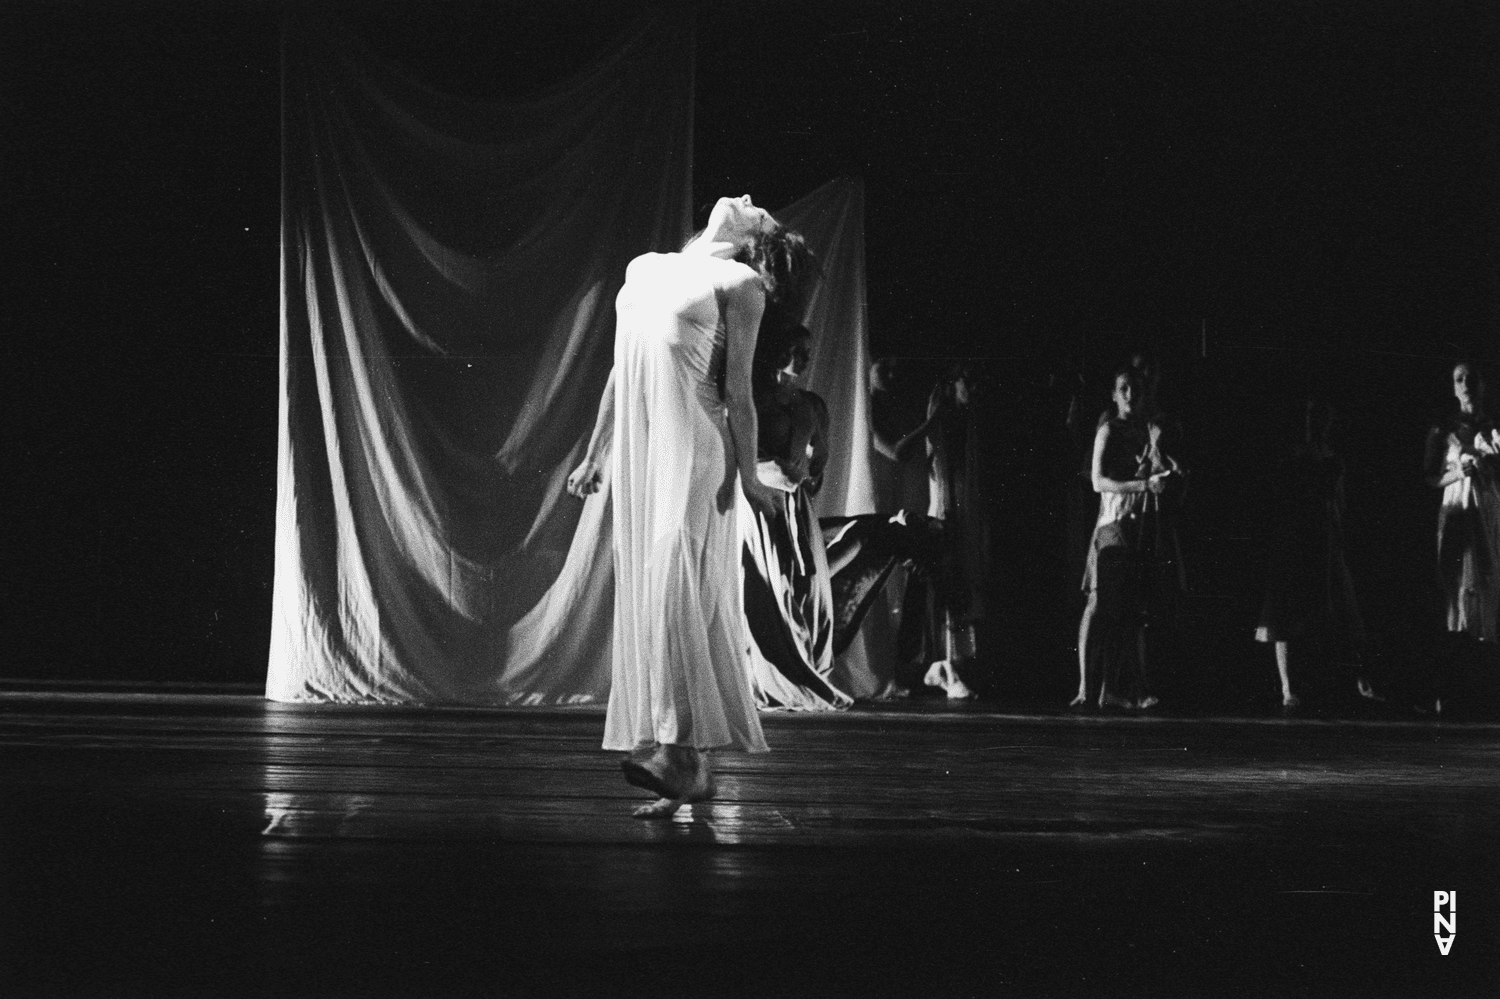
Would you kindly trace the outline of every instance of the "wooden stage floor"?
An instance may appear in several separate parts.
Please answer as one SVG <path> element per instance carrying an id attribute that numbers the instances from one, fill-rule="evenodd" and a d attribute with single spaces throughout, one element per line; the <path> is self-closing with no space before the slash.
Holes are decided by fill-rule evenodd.
<path id="1" fill-rule="evenodd" d="M 641 794 L 621 781 L 615 756 L 600 751 L 601 711 L 279 706 L 248 694 L 0 688 L 0 996 L 500 996 L 657 994 L 787 996 L 1198 995 L 1500 995 L 1500 725 L 1035 716 L 903 706 L 826 716 L 767 716 L 772 754 L 719 757 L 721 799 L 663 824 L 629 818 Z M 1462 915 L 1451 954 L 1441 956 L 1433 936 L 1433 891 L 1458 891 Z"/>

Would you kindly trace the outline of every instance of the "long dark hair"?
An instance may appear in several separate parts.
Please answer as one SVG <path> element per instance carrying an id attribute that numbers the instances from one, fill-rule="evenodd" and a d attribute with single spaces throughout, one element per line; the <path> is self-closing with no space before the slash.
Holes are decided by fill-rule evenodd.
<path id="1" fill-rule="evenodd" d="M 822 274 L 821 264 L 799 232 L 777 224 L 774 228 L 761 232 L 747 245 L 738 249 L 732 259 L 745 264 L 757 272 L 766 295 L 767 311 L 775 310 L 774 322 L 789 327 L 802 321 L 811 293 Z M 691 245 L 704 234 L 705 229 L 699 229 L 688 237 L 683 246 Z"/>
<path id="2" fill-rule="evenodd" d="M 800 233 L 782 226 L 761 232 L 735 255 L 735 259 L 749 266 L 757 272 L 765 290 L 768 308 L 773 306 L 787 317 L 786 324 L 800 322 L 812 291 L 820 274 L 820 265 Z"/>

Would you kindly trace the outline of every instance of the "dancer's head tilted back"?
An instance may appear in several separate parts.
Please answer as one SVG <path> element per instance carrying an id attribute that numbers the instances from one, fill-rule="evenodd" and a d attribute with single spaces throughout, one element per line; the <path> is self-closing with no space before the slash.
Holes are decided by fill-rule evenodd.
<path id="1" fill-rule="evenodd" d="M 749 194 L 736 197 L 720 197 L 710 212 L 705 228 L 689 240 L 689 244 L 702 240 L 711 243 L 733 243 L 737 251 L 744 248 L 768 231 L 781 227 L 767 210 L 753 204 Z"/>
<path id="2" fill-rule="evenodd" d="M 800 234 L 781 225 L 764 209 L 754 205 L 748 194 L 737 198 L 720 198 L 711 211 L 705 229 L 688 240 L 688 246 L 699 245 L 729 244 L 733 245 L 732 258 L 746 264 L 756 271 L 765 290 L 768 307 L 775 309 L 789 326 L 801 320 L 811 291 L 819 272 L 816 260 Z"/>

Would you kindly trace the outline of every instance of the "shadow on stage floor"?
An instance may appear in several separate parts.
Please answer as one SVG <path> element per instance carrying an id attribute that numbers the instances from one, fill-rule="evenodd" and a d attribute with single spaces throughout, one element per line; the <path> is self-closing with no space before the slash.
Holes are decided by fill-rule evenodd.
<path id="1" fill-rule="evenodd" d="M 275 706 L 247 691 L 8 684 L 0 691 L 0 993 L 9 996 L 619 995 L 669 990 L 711 995 L 1475 995 L 1500 985 L 1498 725 L 1366 720 L 1113 718 L 1011 713 L 920 702 L 827 716 L 767 716 L 772 754 L 721 757 L 720 800 L 656 825 L 628 817 L 638 796 L 599 747 L 600 710 Z M 1459 937 L 1446 957 L 1433 940 L 1433 891 L 1457 891 L 1464 908 Z"/>

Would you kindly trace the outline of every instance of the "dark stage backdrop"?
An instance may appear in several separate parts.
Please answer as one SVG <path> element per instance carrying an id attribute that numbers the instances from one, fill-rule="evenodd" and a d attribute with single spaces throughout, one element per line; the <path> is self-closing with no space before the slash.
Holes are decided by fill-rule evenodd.
<path id="1" fill-rule="evenodd" d="M 866 178 L 870 338 L 876 353 L 986 359 L 1003 413 L 1002 557 L 1051 582 L 1026 586 L 1020 568 L 995 584 L 1015 599 L 1011 635 L 1043 650 L 1070 643 L 1066 615 L 1027 593 L 1071 593 L 1071 573 L 1054 541 L 1057 401 L 1080 370 L 1098 407 L 1109 367 L 1128 346 L 1145 342 L 1162 357 L 1168 395 L 1189 427 L 1199 473 L 1193 487 L 1205 605 L 1238 629 L 1253 612 L 1253 530 L 1266 470 L 1289 432 L 1299 392 L 1319 387 L 1343 405 L 1356 579 L 1373 619 L 1401 637 L 1420 627 L 1436 501 L 1417 481 L 1424 424 L 1448 399 L 1445 363 L 1461 350 L 1496 354 L 1500 70 L 1497 10 L 1493 4 L 1380 0 L 1336 7 L 1287 2 L 1058 5 L 733 4 L 698 12 L 694 221 L 720 192 L 750 190 L 760 204 L 785 204 L 834 175 Z M 0 195 L 14 263 L 0 303 L 6 328 L 3 611 L 9 676 L 260 682 L 269 636 L 274 501 L 280 4 L 8 4 L 0 12 Z M 370 46 L 437 88 L 481 98 L 531 94 L 592 62 L 644 4 L 331 5 Z"/>

